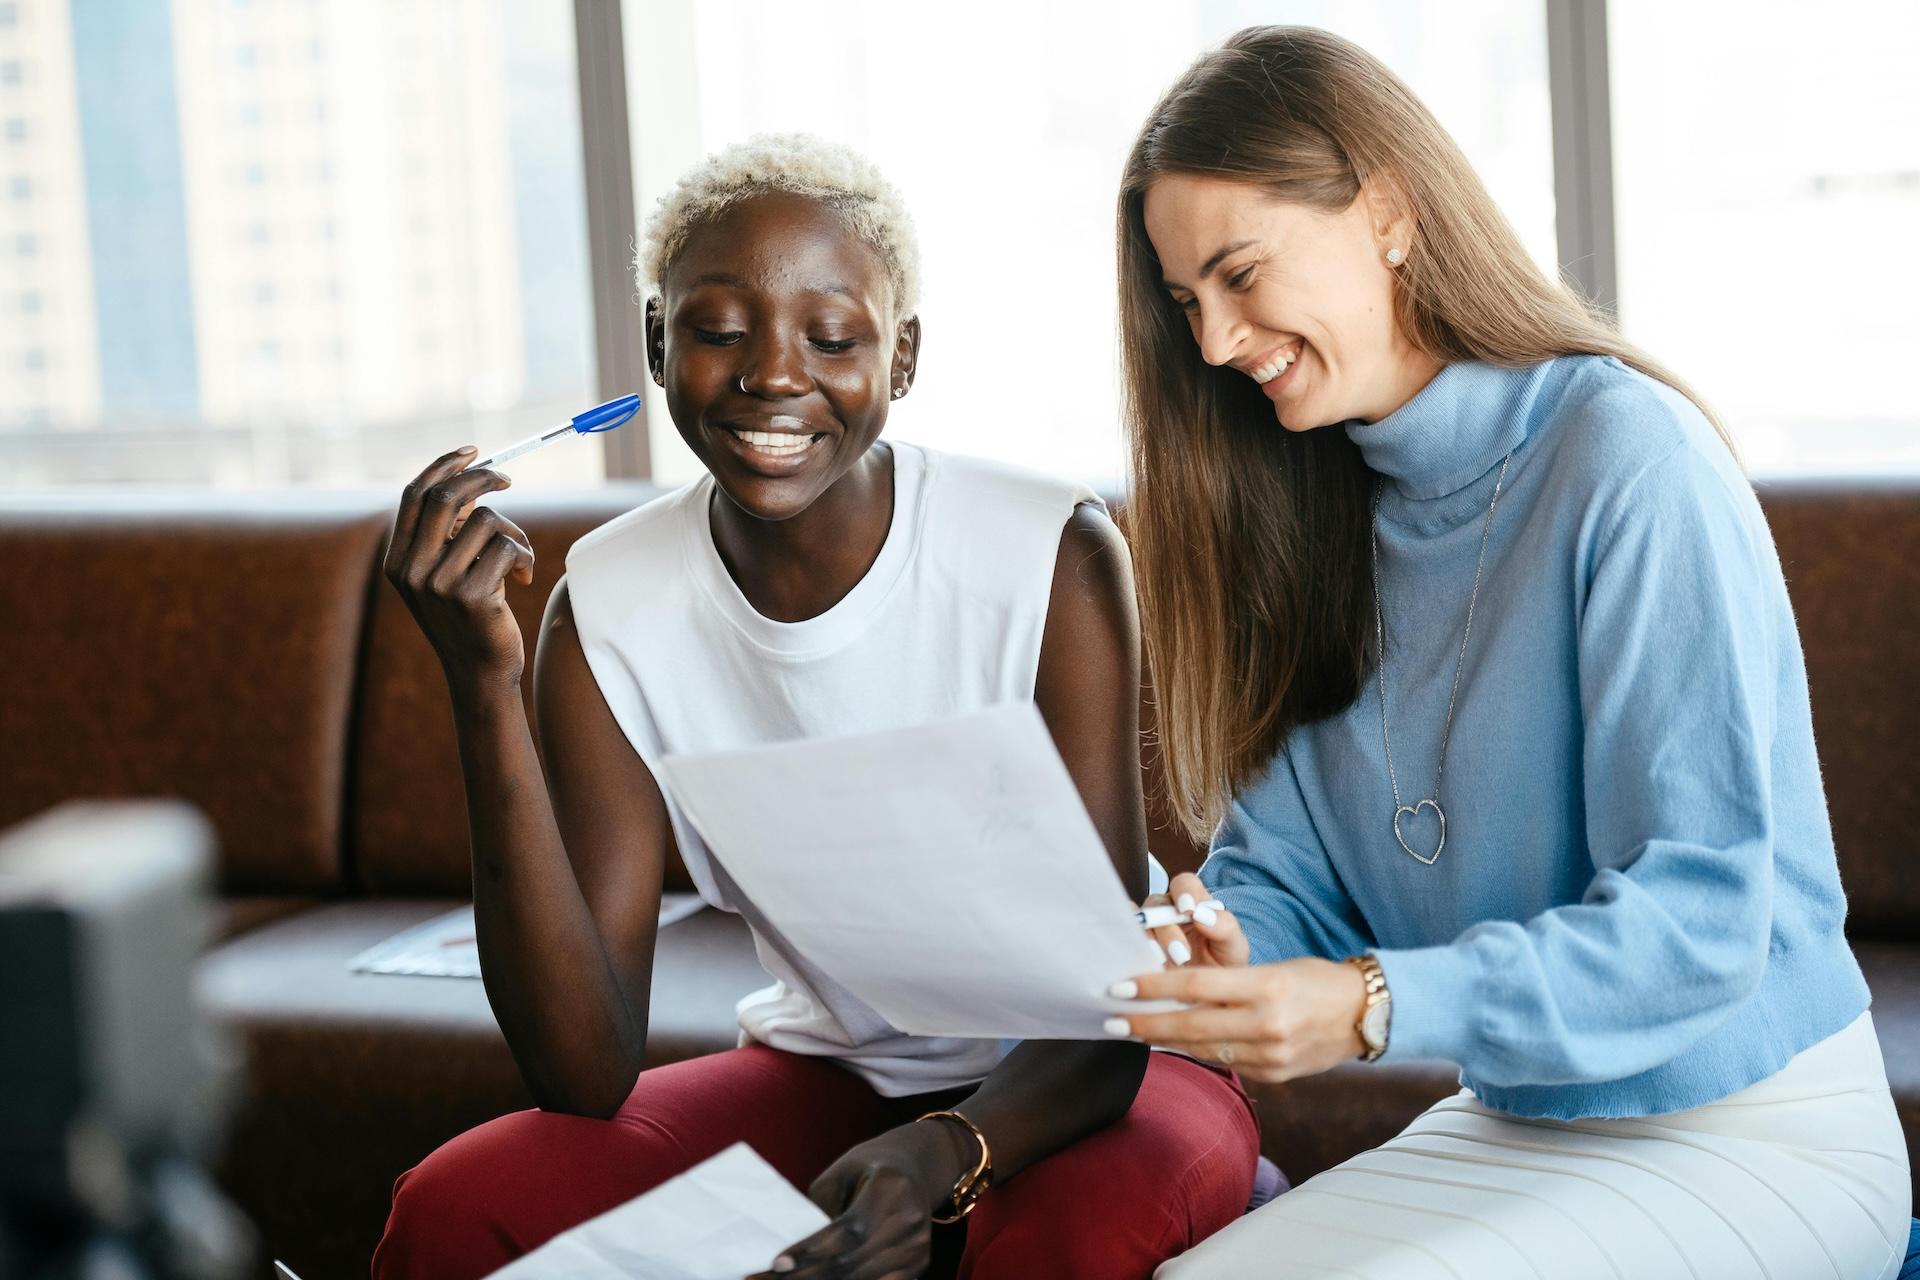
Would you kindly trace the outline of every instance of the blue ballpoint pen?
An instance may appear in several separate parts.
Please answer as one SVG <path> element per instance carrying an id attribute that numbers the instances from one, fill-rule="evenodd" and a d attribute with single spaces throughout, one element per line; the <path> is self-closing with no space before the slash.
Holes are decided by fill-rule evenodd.
<path id="1" fill-rule="evenodd" d="M 584 434 L 608 431 L 625 423 L 637 413 L 640 406 L 640 395 L 630 394 L 604 403 L 472 464 L 468 470 L 491 467 L 526 454 L 568 434 Z"/>

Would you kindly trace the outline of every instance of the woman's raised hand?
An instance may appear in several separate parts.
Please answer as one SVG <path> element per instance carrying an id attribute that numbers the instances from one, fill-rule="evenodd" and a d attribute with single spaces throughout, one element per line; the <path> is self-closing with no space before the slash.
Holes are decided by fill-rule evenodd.
<path id="1" fill-rule="evenodd" d="M 1192 923 L 1149 929 L 1150 934 L 1175 966 L 1194 965 L 1224 967 L 1243 966 L 1248 963 L 1250 949 L 1240 924 L 1230 911 L 1210 906 L 1211 892 L 1196 874 L 1182 872 L 1171 879 L 1166 893 L 1150 897 L 1142 906 L 1170 905 L 1193 916 Z"/>
<path id="2" fill-rule="evenodd" d="M 435 649 L 456 691 L 497 681 L 517 685 L 526 661 L 520 629 L 505 601 L 505 582 L 510 576 L 524 584 L 532 583 L 534 556 L 528 537 L 517 525 L 491 509 L 473 505 L 480 496 L 510 486 L 508 477 L 489 469 L 466 471 L 475 451 L 471 445 L 442 456 L 420 473 L 403 491 L 383 569 Z"/>

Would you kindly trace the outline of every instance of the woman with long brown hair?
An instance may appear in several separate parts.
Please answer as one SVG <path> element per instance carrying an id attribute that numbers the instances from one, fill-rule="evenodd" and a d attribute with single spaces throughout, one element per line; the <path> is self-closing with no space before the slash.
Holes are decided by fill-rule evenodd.
<path id="1" fill-rule="evenodd" d="M 1450 1059 L 1465 1085 L 1392 1141 L 1308 1182 L 1161 1269 L 1172 1277 L 1892 1276 L 1904 1251 L 1910 1190 L 1905 1147 L 1853 955 L 1813 742 L 1805 674 L 1780 565 L 1758 504 L 1718 423 L 1689 390 L 1534 266 L 1452 140 L 1400 80 L 1353 44 L 1310 28 L 1250 28 L 1199 59 L 1154 109 L 1130 155 L 1118 208 L 1123 350 L 1132 456 L 1131 530 L 1172 808 L 1213 847 L 1201 875 L 1174 881 L 1192 963 L 1120 985 L 1115 995 L 1182 1000 L 1184 1011 L 1117 1019 L 1108 1029 L 1282 1081 L 1352 1059 Z"/>

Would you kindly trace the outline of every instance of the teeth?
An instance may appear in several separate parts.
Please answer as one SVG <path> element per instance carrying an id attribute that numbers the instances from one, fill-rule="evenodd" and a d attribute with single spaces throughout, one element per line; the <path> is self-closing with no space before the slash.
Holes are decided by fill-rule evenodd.
<path id="1" fill-rule="evenodd" d="M 734 431 L 735 435 L 758 451 L 781 456 L 789 456 L 804 451 L 814 443 L 813 436 L 798 436 L 788 433 L 774 433 L 750 431 Z"/>
<path id="2" fill-rule="evenodd" d="M 1282 352 L 1268 363 L 1250 370 L 1251 375 L 1258 382 L 1263 384 L 1276 378 L 1286 371 L 1297 357 L 1297 353 Z"/>

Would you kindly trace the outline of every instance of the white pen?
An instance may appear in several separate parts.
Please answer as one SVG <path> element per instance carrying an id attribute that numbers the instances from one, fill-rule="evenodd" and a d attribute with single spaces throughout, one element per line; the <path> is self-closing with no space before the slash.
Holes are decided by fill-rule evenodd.
<path id="1" fill-rule="evenodd" d="M 1154 928 L 1191 923 L 1199 911 L 1217 912 L 1225 909 L 1223 904 L 1217 900 L 1210 900 L 1195 905 L 1194 911 L 1182 911 L 1173 905 L 1159 905 L 1138 910 L 1134 913 L 1137 923 L 1144 928 Z"/>

